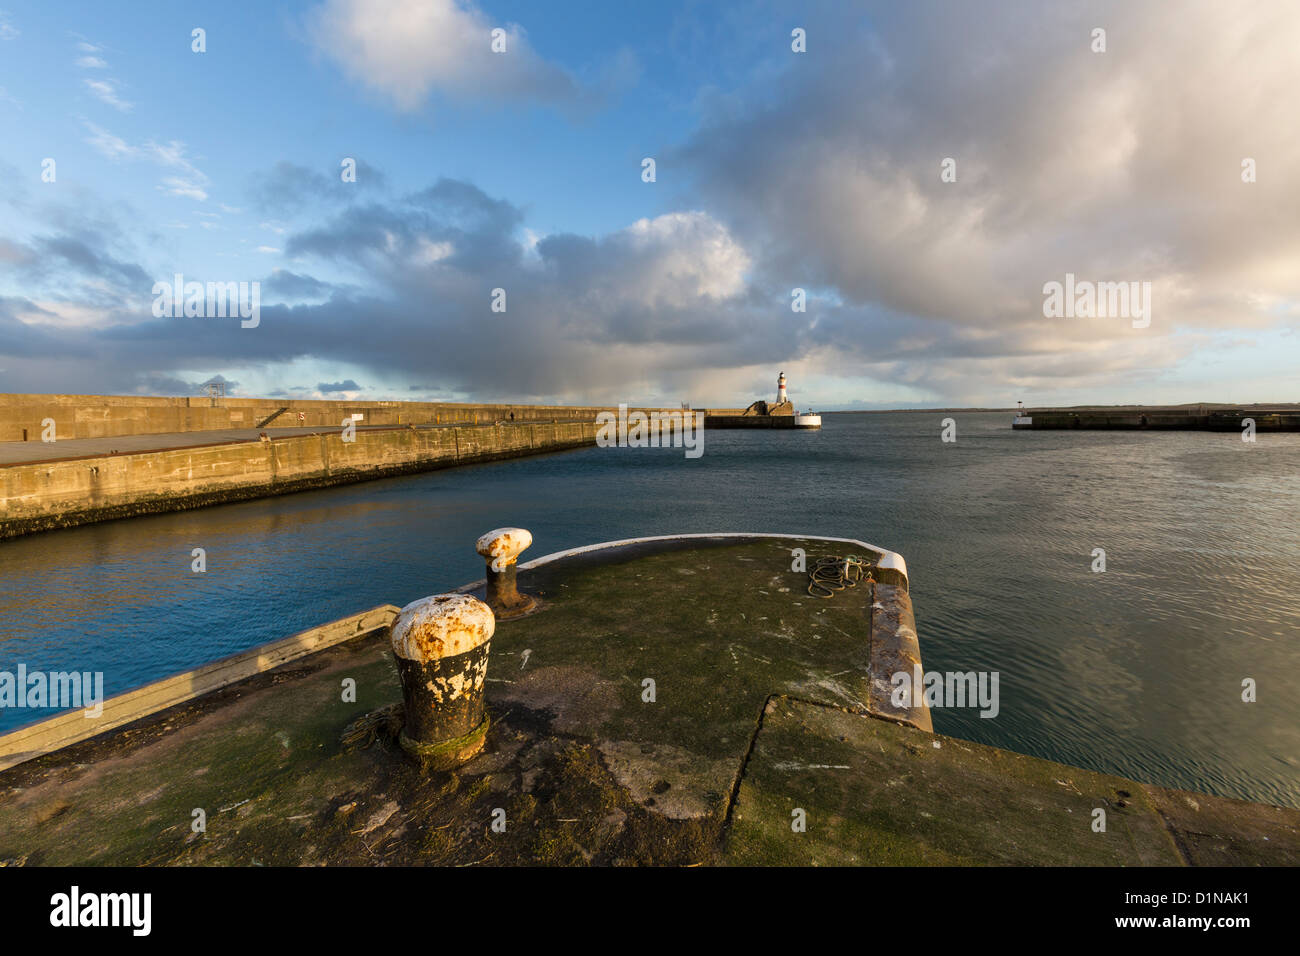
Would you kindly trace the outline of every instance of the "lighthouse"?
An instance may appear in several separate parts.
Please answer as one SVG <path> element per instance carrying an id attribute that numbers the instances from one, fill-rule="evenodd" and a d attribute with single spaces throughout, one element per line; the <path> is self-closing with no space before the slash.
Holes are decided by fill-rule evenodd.
<path id="1" fill-rule="evenodd" d="M 778 388 L 777 403 L 780 404 L 788 402 L 786 387 L 786 378 L 783 371 L 779 374 L 778 383 Z"/>

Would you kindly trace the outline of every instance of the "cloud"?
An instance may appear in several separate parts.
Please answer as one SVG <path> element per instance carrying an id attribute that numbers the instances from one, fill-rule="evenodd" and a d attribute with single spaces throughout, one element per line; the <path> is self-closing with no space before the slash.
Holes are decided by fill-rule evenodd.
<path id="1" fill-rule="evenodd" d="M 0 41 L 7 41 L 16 39 L 20 34 L 19 28 L 14 27 L 7 13 L 0 12 Z"/>
<path id="2" fill-rule="evenodd" d="M 490 195 L 472 183 L 449 178 L 400 196 L 361 166 L 358 184 L 342 184 L 333 165 L 278 164 L 254 185 L 252 210 L 290 266 L 262 279 L 268 298 L 255 331 L 223 320 L 158 320 L 122 293 L 141 279 L 130 250 L 106 224 L 85 225 L 81 211 L 55 208 L 41 240 L 0 239 L 0 270 L 27 279 L 72 278 L 30 309 L 9 307 L 0 355 L 60 340 L 51 331 L 95 309 L 103 316 L 76 343 L 98 363 L 52 350 L 22 367 L 38 390 L 134 389 L 151 374 L 194 378 L 186 369 L 277 369 L 315 360 L 328 369 L 282 381 L 352 376 L 371 394 L 399 394 L 418 381 L 482 399 L 649 400 L 657 395 L 727 403 L 770 391 L 773 370 L 784 367 L 796 382 L 839 381 L 847 398 L 881 394 L 940 404 L 1004 404 L 1030 393 L 1109 395 L 1139 402 L 1164 378 L 1213 356 L 1300 316 L 1299 148 L 1288 111 L 1299 77 L 1300 6 L 1256 4 L 1234 9 L 1188 0 L 1175 17 L 1154 4 L 1107 7 L 1108 52 L 1090 51 L 1094 15 L 1083 8 L 1011 1 L 994 9 L 955 2 L 875 3 L 847 16 L 839 3 L 807 7 L 808 54 L 797 54 L 754 6 L 722 19 L 718 34 L 685 37 L 688 49 L 778 50 L 697 99 L 698 124 L 666 158 L 681 171 L 669 210 L 597 235 L 531 231 L 521 198 Z M 504 60 L 492 79 L 468 46 L 487 48 L 488 19 L 472 7 L 386 3 L 387 17 L 361 18 L 358 4 L 337 0 L 317 9 L 319 39 L 348 71 L 409 109 L 439 95 L 505 99 L 521 64 Z M 1068 272 L 1087 279 L 1152 282 L 1155 314 L 1148 330 L 1120 321 L 1044 319 L 1042 286 Z M 181 143 L 133 145 L 88 123 L 92 146 L 113 159 L 149 162 L 204 191 Z M 1259 161 L 1259 183 L 1241 182 L 1242 157 Z M 247 278 L 258 279 L 268 261 L 246 254 Z M 807 312 L 790 310 L 795 286 L 808 293 Z M 945 157 L 956 159 L 957 182 L 939 179 Z M 491 310 L 494 289 L 505 290 L 507 311 Z M 375 51 L 396 31 L 389 64 Z"/>
<path id="3" fill-rule="evenodd" d="M 108 131 L 92 123 L 86 122 L 86 126 L 92 135 L 86 142 L 108 159 L 139 158 L 140 153 L 138 149 L 127 144 L 124 140 Z"/>
<path id="4" fill-rule="evenodd" d="M 317 391 L 325 394 L 361 390 L 356 382 L 351 379 L 348 379 L 343 381 L 331 383 L 321 383 L 316 386 Z"/>
<path id="5" fill-rule="evenodd" d="M 134 146 L 107 130 L 93 123 L 84 122 L 90 135 L 86 142 L 103 155 L 113 161 L 126 160 L 150 162 L 167 169 L 176 170 L 176 174 L 164 177 L 157 188 L 166 194 L 204 201 L 208 198 L 207 187 L 210 179 L 186 157 L 187 147 L 179 141 L 160 143 L 150 140 L 139 146 Z"/>
<path id="6" fill-rule="evenodd" d="M 201 184 L 193 180 L 182 177 L 165 177 L 157 188 L 168 195 L 190 198 L 200 201 L 204 201 L 208 198 L 208 194 Z"/>
<path id="7" fill-rule="evenodd" d="M 445 0 L 329 0 L 311 12 L 307 32 L 317 47 L 342 67 L 349 76 L 391 100 L 398 108 L 409 111 L 420 107 L 434 92 L 476 100 L 525 101 L 555 104 L 574 103 L 583 96 L 577 83 L 566 70 L 541 58 L 531 47 L 520 25 L 494 22 L 473 4 Z M 494 53 L 491 48 L 493 29 L 505 30 L 506 53 Z"/>
<path id="8" fill-rule="evenodd" d="M 114 258 L 101 248 L 96 248 L 95 237 L 79 238 L 65 235 L 37 238 L 34 244 L 34 254 L 37 259 L 46 261 L 47 266 L 53 265 L 47 260 L 56 260 L 59 264 L 72 267 L 81 275 L 101 278 L 138 289 L 151 285 L 152 281 L 139 265 Z"/>
<path id="9" fill-rule="evenodd" d="M 1300 6 L 1263 4 L 1232 12 L 1210 1 L 1182 4 L 1176 17 L 1157 5 L 1134 4 L 1107 8 L 1108 52 L 1090 50 L 1095 13 L 1079 7 L 1015 2 L 990 10 L 961 2 L 866 5 L 862 16 L 846 17 L 836 5 L 816 5 L 806 17 L 810 50 L 708 104 L 700 127 L 674 158 L 696 177 L 699 201 L 755 256 L 755 271 L 774 290 L 802 287 L 827 293 L 823 305 L 809 312 L 808 348 L 831 347 L 864 371 L 916 383 L 950 399 L 988 394 L 987 374 L 1049 385 L 1058 377 L 1102 383 L 1130 373 L 1131 388 L 1186 354 L 1172 334 L 1272 325 L 1300 300 L 1300 272 L 1282 265 L 1300 257 L 1300 193 L 1241 181 L 1241 158 L 1257 156 L 1278 184 L 1300 180 L 1300 148 L 1282 114 L 1300 79 L 1300 61 L 1286 52 L 1300 42 Z M 1068 273 L 1096 280 L 1151 281 L 1154 300 L 1153 328 L 1140 335 L 1126 322 L 1044 320 L 1042 285 Z M 957 182 L 941 182 L 940 163 L 955 158 Z M 1250 72 L 1233 67 L 1249 49 Z"/>
<path id="10" fill-rule="evenodd" d="M 285 269 L 275 269 L 268 278 L 261 280 L 262 293 L 294 300 L 317 300 L 327 298 L 334 289 L 331 285 L 308 275 L 295 273 Z"/>
<path id="11" fill-rule="evenodd" d="M 68 361 L 58 373 L 42 365 L 47 388 L 137 389 L 137 377 L 216 365 L 230 369 L 284 366 L 307 359 L 365 371 L 403 393 L 410 382 L 436 380 L 445 392 L 626 401 L 648 376 L 707 377 L 718 365 L 757 360 L 789 350 L 787 322 L 768 302 L 752 301 L 746 282 L 747 254 L 725 228 L 701 211 L 688 211 L 645 219 L 598 238 L 560 234 L 540 238 L 531 253 L 525 254 L 520 208 L 462 181 L 444 179 L 407 196 L 355 206 L 287 236 L 286 253 L 331 264 L 334 273 L 356 273 L 359 285 L 327 284 L 297 271 L 277 270 L 264 280 L 267 295 L 281 297 L 282 303 L 264 301 L 257 330 L 223 319 L 155 319 L 146 297 L 127 304 L 121 294 L 96 327 L 80 331 L 79 340 L 102 360 L 98 371 Z M 57 247 L 82 273 L 101 276 L 111 289 L 150 287 L 145 271 L 89 245 L 60 241 Z M 506 312 L 491 311 L 493 288 L 507 290 Z M 186 274 L 187 280 L 244 280 L 235 274 L 212 277 Z M 29 316 L 35 333 L 57 321 Z"/>
<path id="12" fill-rule="evenodd" d="M 343 182 L 341 175 L 341 165 L 327 175 L 319 170 L 282 160 L 268 170 L 258 175 L 250 187 L 249 194 L 252 202 L 265 212 L 278 213 L 302 212 L 303 206 L 319 204 L 323 201 L 346 202 L 356 199 L 358 194 L 386 188 L 388 179 L 383 172 L 361 159 L 356 159 L 356 182 Z M 284 231 L 280 223 L 262 223 L 266 227 L 278 232 Z"/>
<path id="13" fill-rule="evenodd" d="M 96 221 L 88 209 L 82 220 L 70 226 L 61 214 L 50 215 L 48 224 L 57 230 L 22 242 L 0 238 L 0 281 L 9 276 L 26 292 L 29 301 L 38 302 L 40 307 L 27 314 L 13 313 L 18 319 L 49 328 L 72 327 L 79 329 L 113 324 L 113 314 L 144 301 L 153 280 L 131 257 L 131 246 L 110 227 Z"/>
<path id="14" fill-rule="evenodd" d="M 92 69 L 105 69 L 108 65 L 106 61 L 99 57 L 90 55 L 80 57 L 76 61 L 76 65 L 83 68 Z"/>
<path id="15" fill-rule="evenodd" d="M 93 95 L 108 105 L 123 112 L 129 112 L 134 105 L 124 100 L 119 96 L 116 82 L 112 80 L 99 80 L 87 79 L 83 81 Z"/>

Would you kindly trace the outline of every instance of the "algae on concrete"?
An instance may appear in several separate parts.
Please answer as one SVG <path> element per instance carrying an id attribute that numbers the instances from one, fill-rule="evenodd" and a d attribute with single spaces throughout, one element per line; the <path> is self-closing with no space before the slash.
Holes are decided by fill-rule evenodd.
<path id="1" fill-rule="evenodd" d="M 862 587 L 822 601 L 805 593 L 806 575 L 791 570 L 791 547 L 804 547 L 810 560 L 845 545 L 812 539 L 697 540 L 569 558 L 520 574 L 520 587 L 543 597 L 543 611 L 499 624 L 491 643 L 487 690 L 491 726 L 484 752 L 454 772 L 421 774 L 375 719 L 379 739 L 367 747 L 341 742 L 351 724 L 402 699 L 391 652 L 383 635 L 358 638 L 113 732 L 0 773 L 0 862 L 39 864 L 326 864 L 587 865 L 1007 863 L 1046 864 L 1293 863 L 1300 859 L 1300 812 L 1164 790 L 950 738 L 870 715 L 873 593 Z M 1093 832 L 1092 812 L 1105 807 L 1107 832 Z M 344 702 L 343 679 L 356 681 L 356 702 Z M 794 810 L 804 810 L 805 831 L 791 829 Z"/>

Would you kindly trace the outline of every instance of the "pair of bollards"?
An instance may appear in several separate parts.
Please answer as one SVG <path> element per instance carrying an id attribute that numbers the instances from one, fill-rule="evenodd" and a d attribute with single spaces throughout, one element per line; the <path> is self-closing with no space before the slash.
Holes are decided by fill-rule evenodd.
<path id="1" fill-rule="evenodd" d="M 531 533 L 521 528 L 501 528 L 480 536 L 475 549 L 487 559 L 485 603 L 466 593 L 446 593 L 423 598 L 405 606 L 389 629 L 403 691 L 405 716 L 399 740 L 404 750 L 428 769 L 450 769 L 470 759 L 482 749 L 490 721 L 485 712 L 484 692 L 490 644 L 497 622 L 526 614 L 537 606 L 536 599 L 517 591 L 516 570 L 518 555 L 533 543 Z"/>

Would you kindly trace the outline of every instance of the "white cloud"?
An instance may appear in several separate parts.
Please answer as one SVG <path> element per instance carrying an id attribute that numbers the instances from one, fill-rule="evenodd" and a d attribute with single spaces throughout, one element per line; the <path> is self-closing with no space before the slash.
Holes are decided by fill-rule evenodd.
<path id="1" fill-rule="evenodd" d="M 390 98 L 402 110 L 416 110 L 433 91 L 474 98 L 555 102 L 572 101 L 578 94 L 578 87 L 568 72 L 536 55 L 519 25 L 495 22 L 470 3 L 459 4 L 451 0 L 328 0 L 310 16 L 308 31 L 317 46 L 341 65 L 349 75 Z M 506 53 L 491 51 L 492 29 L 505 30 Z"/>
<path id="2" fill-rule="evenodd" d="M 586 255 L 568 255 L 566 282 L 574 281 L 583 288 L 587 303 L 598 308 L 688 309 L 737 297 L 746 289 L 746 276 L 752 264 L 749 254 L 721 223 L 701 211 L 668 213 L 652 219 L 642 219 L 595 242 Z M 554 255 L 544 245 L 544 255 Z"/>
<path id="3" fill-rule="evenodd" d="M 168 195 L 194 199 L 200 201 L 206 201 L 208 194 L 199 184 L 181 177 L 165 177 L 162 182 L 157 188 Z"/>
<path id="4" fill-rule="evenodd" d="M 413 258 L 418 264 L 432 264 L 448 258 L 454 253 L 454 245 L 448 241 L 434 242 L 425 237 L 420 237 L 417 244 L 417 250 Z"/>
<path id="5" fill-rule="evenodd" d="M 190 162 L 186 155 L 186 146 L 178 140 L 161 143 L 150 140 L 139 146 L 134 146 L 107 130 L 93 123 L 85 122 L 90 134 L 87 142 L 104 156 L 115 161 L 119 160 L 148 161 L 168 169 L 177 170 L 176 175 L 165 177 L 158 188 L 167 194 L 204 201 L 209 197 L 206 188 L 210 179 Z"/>
<path id="6" fill-rule="evenodd" d="M 7 14 L 0 11 L 0 41 L 4 41 L 16 39 L 20 35 L 20 31 L 12 25 Z"/>
<path id="7" fill-rule="evenodd" d="M 106 61 L 99 57 L 91 55 L 87 55 L 81 57 L 76 60 L 76 65 L 83 68 L 92 69 L 106 69 L 108 65 Z"/>
<path id="8" fill-rule="evenodd" d="M 140 151 L 112 133 L 92 123 L 85 123 L 92 135 L 86 142 L 107 158 L 114 160 L 126 158 L 134 159 L 140 157 Z"/>
<path id="9" fill-rule="evenodd" d="M 106 104 L 124 112 L 128 112 L 133 108 L 131 103 L 124 100 L 119 96 L 116 83 L 112 80 L 97 80 L 85 79 L 85 84 L 92 94 Z"/>
<path id="10" fill-rule="evenodd" d="M 795 62 L 779 74 L 758 76 L 728 110 L 706 121 L 680 157 L 701 185 L 702 202 L 756 255 L 765 285 L 829 290 L 843 305 L 809 310 L 806 347 L 832 343 L 854 364 L 886 358 L 890 380 L 919 382 L 951 401 L 989 399 L 997 383 L 1058 381 L 1080 389 L 1123 381 L 1140 397 L 1154 376 L 1186 359 L 1188 338 L 1207 329 L 1262 328 L 1285 320 L 1285 303 L 1300 303 L 1299 193 L 1283 185 L 1300 181 L 1300 153 L 1285 106 L 1300 83 L 1300 5 L 1262 4 L 1229 9 L 1208 0 L 1187 0 L 1175 14 L 1161 5 L 1122 4 L 1107 14 L 1109 52 L 1090 51 L 1091 14 L 1076 6 L 1007 1 L 993 13 L 968 3 L 868 4 L 874 13 L 854 21 L 832 6 L 817 14 L 818 69 Z M 1154 293 L 1152 325 L 1139 334 L 1128 321 L 1047 320 L 1042 315 L 1043 284 L 1068 272 L 1090 280 L 1150 281 Z M 1259 182 L 1242 183 L 1241 158 L 1259 158 Z M 943 158 L 956 157 L 957 182 L 940 181 Z"/>

